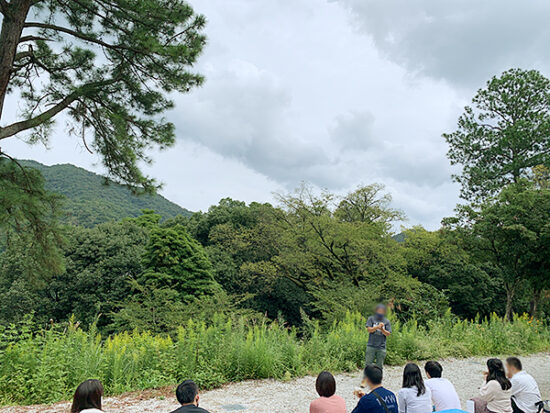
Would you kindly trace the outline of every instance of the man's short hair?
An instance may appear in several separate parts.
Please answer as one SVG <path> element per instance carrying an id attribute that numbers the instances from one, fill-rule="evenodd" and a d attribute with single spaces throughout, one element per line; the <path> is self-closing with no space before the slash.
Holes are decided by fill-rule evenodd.
<path id="1" fill-rule="evenodd" d="M 193 403 L 198 393 L 198 387 L 194 381 L 190 380 L 185 380 L 177 387 L 176 392 L 176 396 L 179 403 L 183 405 Z"/>
<path id="2" fill-rule="evenodd" d="M 442 375 L 443 368 L 439 362 L 435 361 L 427 361 L 425 365 L 425 371 L 433 378 L 440 378 Z"/>
<path id="3" fill-rule="evenodd" d="M 375 365 L 367 365 L 364 370 L 364 375 L 372 384 L 377 385 L 382 383 L 383 373 L 382 369 L 379 367 Z"/>
<path id="4" fill-rule="evenodd" d="M 336 384 L 335 380 L 333 376 L 330 372 L 324 371 L 318 375 L 316 382 L 316 389 L 319 396 L 324 397 L 330 397 L 334 395 L 336 391 Z"/>
<path id="5" fill-rule="evenodd" d="M 515 357 L 510 357 L 506 359 L 506 363 L 511 366 L 515 368 L 519 371 L 523 370 L 522 369 L 522 364 L 519 358 Z"/>

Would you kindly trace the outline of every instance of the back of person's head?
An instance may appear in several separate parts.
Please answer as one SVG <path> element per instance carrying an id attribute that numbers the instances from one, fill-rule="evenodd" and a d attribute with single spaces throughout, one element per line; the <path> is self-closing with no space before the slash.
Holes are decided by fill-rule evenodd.
<path id="1" fill-rule="evenodd" d="M 443 368 L 439 362 L 435 361 L 427 361 L 425 365 L 425 370 L 428 375 L 432 378 L 438 378 L 442 377 L 442 374 Z"/>
<path id="2" fill-rule="evenodd" d="M 383 376 L 383 372 L 381 368 L 375 365 L 367 365 L 364 370 L 364 376 L 370 385 L 380 385 L 382 382 Z"/>
<path id="3" fill-rule="evenodd" d="M 414 363 L 408 363 L 405 367 L 403 373 L 403 381 L 402 385 L 404 388 L 408 388 L 417 387 L 417 396 L 420 396 L 426 392 L 426 391 L 422 376 L 421 371 L 418 365 Z"/>
<path id="4" fill-rule="evenodd" d="M 519 358 L 515 357 L 510 357 L 506 359 L 506 364 L 507 362 L 508 366 L 513 367 L 515 370 L 520 371 L 522 370 L 522 364 Z"/>
<path id="5" fill-rule="evenodd" d="M 177 387 L 176 392 L 176 397 L 178 401 L 181 405 L 185 405 L 194 403 L 196 398 L 198 394 L 198 387 L 194 381 L 190 380 L 185 380 Z"/>
<path id="6" fill-rule="evenodd" d="M 95 409 L 102 410 L 102 398 L 104 391 L 102 384 L 99 380 L 91 379 L 83 382 L 78 386 L 75 392 L 71 409 L 71 413 L 78 413 L 86 409 Z"/>
<path id="7" fill-rule="evenodd" d="M 496 380 L 500 385 L 503 390 L 509 390 L 511 387 L 511 382 L 506 376 L 503 364 L 501 360 L 496 358 L 492 358 L 487 361 L 488 372 L 487 381 L 488 382 L 492 380 Z"/>
<path id="8" fill-rule="evenodd" d="M 332 374 L 327 371 L 322 371 L 318 376 L 316 380 L 316 385 L 315 383 L 317 393 L 322 397 L 330 397 L 334 395 L 336 391 L 336 383 L 334 378 Z"/>

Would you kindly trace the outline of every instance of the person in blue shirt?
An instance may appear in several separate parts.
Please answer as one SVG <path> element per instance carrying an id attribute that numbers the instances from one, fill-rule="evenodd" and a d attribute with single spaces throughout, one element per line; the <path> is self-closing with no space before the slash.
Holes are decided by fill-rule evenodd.
<path id="1" fill-rule="evenodd" d="M 364 378 L 363 383 L 370 388 L 370 392 L 366 394 L 361 391 L 357 391 L 355 394 L 361 398 L 352 413 L 398 413 L 398 405 L 396 395 L 382 386 L 383 373 L 381 368 L 375 365 L 367 365 L 364 370 Z"/>

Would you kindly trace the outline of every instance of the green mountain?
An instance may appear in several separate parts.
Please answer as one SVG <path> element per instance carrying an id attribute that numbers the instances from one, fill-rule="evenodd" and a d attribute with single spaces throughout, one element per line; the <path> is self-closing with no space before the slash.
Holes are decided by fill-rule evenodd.
<path id="1" fill-rule="evenodd" d="M 70 164 L 47 166 L 34 161 L 25 160 L 21 162 L 23 165 L 41 170 L 46 182 L 46 188 L 65 197 L 64 203 L 65 221 L 72 224 L 90 227 L 103 222 L 138 216 L 143 209 L 151 209 L 160 214 L 165 219 L 174 217 L 178 215 L 190 216 L 192 212 L 183 208 L 160 195 L 135 195 L 126 187 L 117 183 L 107 180 L 102 176 Z"/>

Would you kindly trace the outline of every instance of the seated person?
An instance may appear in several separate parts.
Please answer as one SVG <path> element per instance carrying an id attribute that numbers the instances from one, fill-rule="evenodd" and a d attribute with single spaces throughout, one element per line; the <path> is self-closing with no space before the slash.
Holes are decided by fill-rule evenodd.
<path id="1" fill-rule="evenodd" d="M 512 385 L 506 376 L 503 363 L 500 359 L 492 358 L 487 361 L 488 371 L 484 373 L 485 379 L 483 384 L 479 390 L 479 397 L 473 399 L 475 409 L 475 413 L 513 413 L 511 402 L 511 389 Z"/>
<path id="2" fill-rule="evenodd" d="M 432 402 L 431 390 L 425 386 L 420 369 L 416 363 L 409 363 L 404 367 L 402 388 L 398 393 L 398 404 L 400 413 L 431 413 L 433 409 Z"/>
<path id="3" fill-rule="evenodd" d="M 352 413 L 398 413 L 398 408 L 397 399 L 394 393 L 384 388 L 382 384 L 383 373 L 381 368 L 375 365 L 367 365 L 364 370 L 364 378 L 363 382 L 369 387 L 370 391 L 367 395 L 362 391 L 356 391 L 355 393 L 360 399 Z"/>
<path id="4" fill-rule="evenodd" d="M 442 377 L 442 371 L 443 369 L 440 363 L 436 361 L 428 361 L 425 365 L 425 371 L 428 378 L 425 382 L 425 384 L 431 391 L 432 401 L 435 407 L 435 411 L 455 409 L 461 410 L 461 405 L 459 397 L 453 384 L 447 379 Z"/>
<path id="5" fill-rule="evenodd" d="M 91 379 L 83 382 L 78 386 L 74 394 L 73 401 L 71 408 L 71 413 L 102 413 L 102 398 L 104 391 L 102 384 L 99 380 Z"/>
<path id="6" fill-rule="evenodd" d="M 510 380 L 512 384 L 511 392 L 512 394 L 511 400 L 514 413 L 537 413 L 539 410 L 539 405 L 542 400 L 539 388 L 534 378 L 523 370 L 521 361 L 515 357 L 509 357 L 506 361 L 507 376 Z"/>
<path id="7" fill-rule="evenodd" d="M 199 407 L 199 402 L 200 398 L 199 395 L 198 386 L 191 380 L 186 380 L 177 387 L 176 392 L 176 396 L 178 401 L 181 405 L 181 407 L 171 413 L 209 413 L 208 411 Z"/>
<path id="8" fill-rule="evenodd" d="M 316 390 L 320 397 L 310 403 L 310 413 L 347 413 L 345 402 L 343 398 L 335 394 L 336 388 L 336 383 L 333 376 L 330 372 L 324 371 L 318 375 L 315 386 L 316 386 Z"/>

